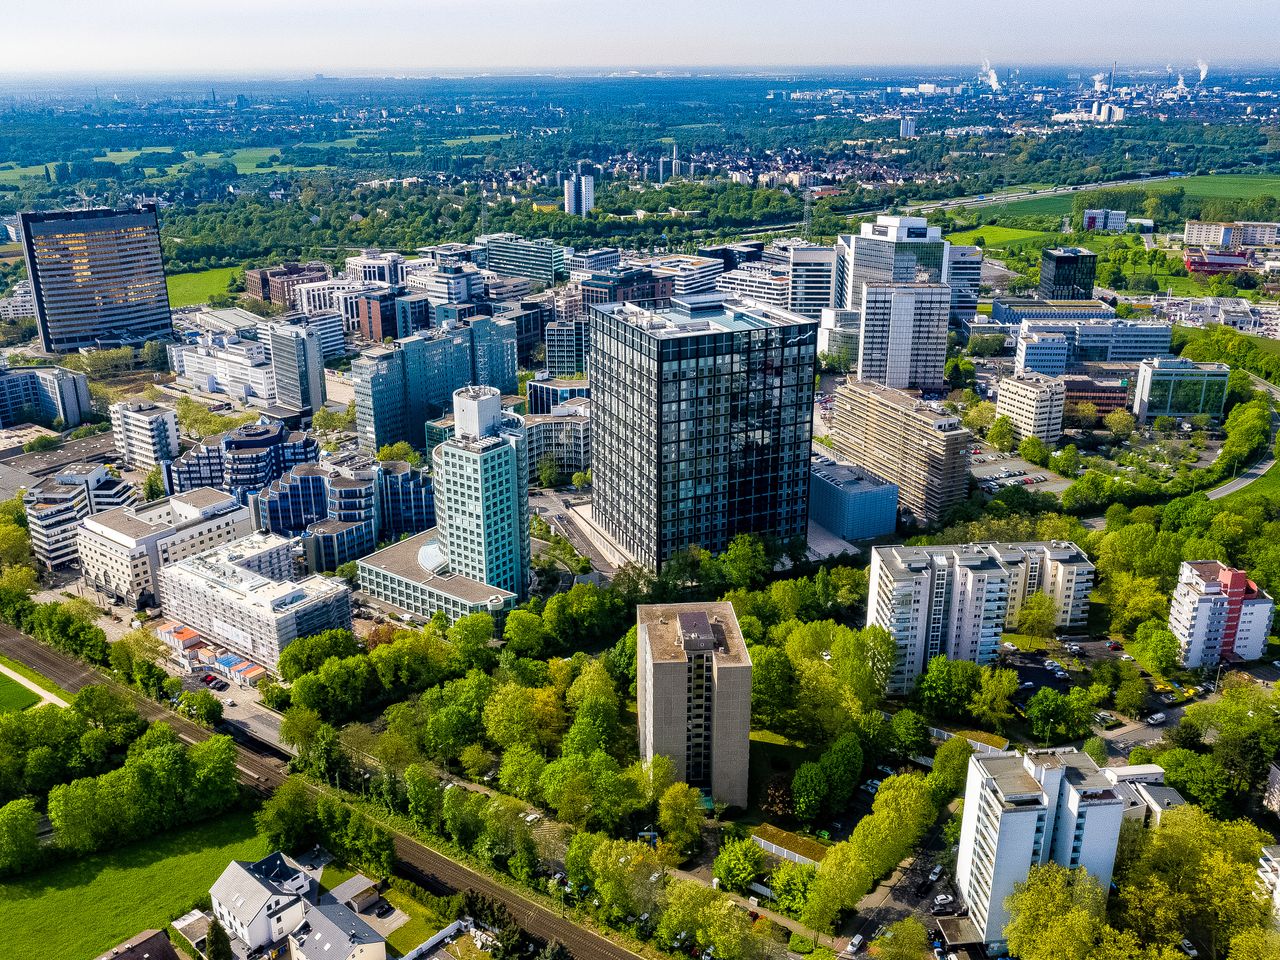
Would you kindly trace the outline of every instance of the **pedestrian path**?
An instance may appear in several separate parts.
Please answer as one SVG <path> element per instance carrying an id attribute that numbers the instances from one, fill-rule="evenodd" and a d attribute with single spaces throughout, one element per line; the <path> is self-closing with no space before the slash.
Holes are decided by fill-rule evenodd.
<path id="1" fill-rule="evenodd" d="M 30 690 L 41 698 L 40 705 L 51 703 L 61 707 L 67 707 L 68 703 L 60 697 L 48 691 L 23 675 L 0 663 L 0 672 L 11 679 Z"/>

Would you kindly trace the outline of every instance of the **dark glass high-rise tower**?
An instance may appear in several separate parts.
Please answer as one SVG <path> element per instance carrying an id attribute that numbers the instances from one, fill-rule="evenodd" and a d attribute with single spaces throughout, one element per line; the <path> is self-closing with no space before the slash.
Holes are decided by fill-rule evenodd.
<path id="1" fill-rule="evenodd" d="M 653 571 L 681 550 L 694 544 L 718 553 L 740 532 L 789 539 L 806 534 L 817 323 L 789 312 L 711 293 L 674 298 L 669 309 L 653 311 L 626 304 L 593 304 L 589 367 L 593 394 L 593 520 L 623 552 Z"/>
<path id="2" fill-rule="evenodd" d="M 141 344 L 152 338 L 172 334 L 169 302 L 162 263 L 156 209 L 153 204 L 125 210 L 103 209 L 24 213 L 20 219 L 26 262 L 32 285 L 40 334 L 46 351 L 64 353 L 86 348 Z"/>
<path id="3" fill-rule="evenodd" d="M 1047 300 L 1087 300 L 1092 298 L 1096 275 L 1097 254 L 1084 248 L 1067 247 L 1043 250 L 1038 291 L 1041 297 Z"/>

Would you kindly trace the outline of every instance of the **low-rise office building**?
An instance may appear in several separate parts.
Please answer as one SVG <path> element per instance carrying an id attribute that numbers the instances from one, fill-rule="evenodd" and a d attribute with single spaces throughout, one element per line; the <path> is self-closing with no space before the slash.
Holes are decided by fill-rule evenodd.
<path id="1" fill-rule="evenodd" d="M 1230 368 L 1223 363 L 1199 363 L 1179 357 L 1158 357 L 1142 361 L 1139 365 L 1132 412 L 1140 423 L 1159 417 L 1180 418 L 1203 414 L 1216 419 L 1221 419 L 1227 397 Z"/>
<path id="2" fill-rule="evenodd" d="M 23 501 L 32 551 L 38 563 L 51 570 L 67 565 L 78 558 L 77 539 L 82 520 L 92 515 L 136 502 L 137 496 L 134 486 L 109 473 L 105 464 L 75 463 L 63 467 L 50 477 L 25 491 Z"/>
<path id="3" fill-rule="evenodd" d="M 276 402 L 275 376 L 266 344 L 233 336 L 205 334 L 194 344 L 177 344 L 168 346 L 170 364 L 181 385 L 200 392 L 223 394 L 241 402 L 266 406 Z"/>
<path id="4" fill-rule="evenodd" d="M 896 527 L 898 500 L 898 489 L 896 485 L 882 480 L 852 465 L 840 462 L 828 456 L 815 454 L 812 464 L 809 504 L 810 523 L 819 525 L 836 536 L 846 540 L 870 539 L 892 533 Z"/>
<path id="5" fill-rule="evenodd" d="M 1166 356 L 1170 353 L 1172 325 L 1167 321 L 1123 319 L 1113 319 L 1057 321 L 1024 319 L 1017 342 L 1015 373 L 1035 372 L 1050 376 L 1060 376 L 1070 367 L 1086 363 L 1105 362 L 1137 363 L 1148 358 Z"/>
<path id="6" fill-rule="evenodd" d="M 199 488 L 148 503 L 121 507 L 87 517 L 78 533 L 78 549 L 85 583 L 108 597 L 139 607 L 155 604 L 157 579 L 160 568 L 216 546 L 248 536 L 254 530 L 250 511 L 231 495 L 211 488 Z"/>
<path id="7" fill-rule="evenodd" d="M 81 424 L 92 410 L 87 375 L 57 366 L 45 365 L 9 367 L 6 357 L 0 360 L 0 427 L 7 427 L 37 420 L 50 423 L 61 420 L 64 428 L 72 428 Z"/>
<path id="8" fill-rule="evenodd" d="M 591 465 L 591 423 L 589 398 L 577 398 L 552 407 L 546 414 L 526 414 L 524 420 L 528 449 L 528 462 L 530 482 L 537 482 L 544 459 L 549 458 L 554 462 L 561 477 L 567 478 L 576 473 L 588 471 Z"/>
<path id="9" fill-rule="evenodd" d="M 1035 437 L 1050 445 L 1055 445 L 1061 434 L 1065 403 L 1066 387 L 1060 379 L 1031 373 L 1002 379 L 999 383 L 996 410 L 997 416 L 1007 416 L 1013 424 L 1016 440 Z"/>
<path id="10" fill-rule="evenodd" d="M 588 379 L 548 378 L 529 380 L 526 385 L 527 413 L 535 415 L 550 413 L 553 407 L 560 406 L 574 399 L 581 398 L 590 398 L 590 387 Z"/>
<path id="11" fill-rule="evenodd" d="M 319 459 L 319 445 L 311 435 L 286 428 L 283 423 L 260 418 L 257 423 L 243 425 L 223 434 L 206 438 L 166 466 L 166 487 L 170 492 L 179 493 L 201 487 L 214 487 L 230 493 L 243 503 L 290 468 L 305 463 L 313 463 Z"/>
<path id="12" fill-rule="evenodd" d="M 298 581 L 283 579 L 292 573 L 297 542 L 269 534 L 254 534 L 249 537 L 208 550 L 161 568 L 159 575 L 160 600 L 166 615 L 196 630 L 202 636 L 275 673 L 280 652 L 295 639 L 333 629 L 351 629 L 350 589 L 341 578 L 310 576 Z"/>

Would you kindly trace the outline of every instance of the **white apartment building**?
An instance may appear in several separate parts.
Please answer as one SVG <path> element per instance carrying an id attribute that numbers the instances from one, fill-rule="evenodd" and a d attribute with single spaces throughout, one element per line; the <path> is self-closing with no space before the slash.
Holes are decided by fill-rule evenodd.
<path id="1" fill-rule="evenodd" d="M 1182 665 L 1189 669 L 1214 667 L 1221 662 L 1257 660 L 1264 654 L 1274 612 L 1274 602 L 1244 571 L 1229 567 L 1218 561 L 1183 561 L 1171 602 L 1169 629 L 1179 639 Z"/>
<path id="2" fill-rule="evenodd" d="M 291 572 L 297 541 L 269 534 L 254 534 L 239 541 L 228 543 L 161 568 L 159 575 L 160 600 L 166 616 L 192 628 L 206 638 L 274 673 L 280 652 L 295 639 L 328 630 L 351 627 L 350 589 L 342 579 L 311 576 L 298 581 L 274 578 Z"/>
<path id="3" fill-rule="evenodd" d="M 0 299 L 0 321 L 7 322 L 14 322 L 23 319 L 36 317 L 36 309 L 35 300 L 30 280 L 22 280 L 15 284 L 6 297 Z"/>
<path id="4" fill-rule="evenodd" d="M 717 278 L 723 271 L 724 262 L 720 259 L 677 254 L 672 254 L 655 258 L 643 264 L 651 269 L 657 275 L 673 277 L 673 295 L 678 297 L 715 290 Z"/>
<path id="5" fill-rule="evenodd" d="M 158 572 L 162 567 L 253 533 L 251 510 L 239 504 L 234 496 L 212 488 L 201 487 L 154 502 L 116 508 L 86 518 L 78 532 L 78 546 L 84 582 L 109 597 L 140 607 L 155 603 Z"/>
<path id="6" fill-rule="evenodd" d="M 1086 621 L 1088 597 L 1095 569 L 1079 547 L 1066 541 L 914 547 L 897 545 L 872 548 L 867 625 L 884 627 L 896 641 L 897 653 L 889 682 L 890 693 L 908 694 L 931 658 L 939 654 L 983 664 L 995 661 L 1003 632 L 1014 625 L 1024 600 L 1033 592 L 1044 592 L 1055 600 L 1059 627 L 1081 626 Z"/>
<path id="7" fill-rule="evenodd" d="M 258 862 L 232 861 L 209 890 L 212 913 L 229 934 L 240 941 L 249 950 L 258 950 L 281 941 L 302 923 L 311 893 L 311 878 L 292 861 L 277 851 Z"/>
<path id="8" fill-rule="evenodd" d="M 344 275 L 347 280 L 384 283 L 392 285 L 401 284 L 405 279 L 405 257 L 397 252 L 380 252 L 376 250 L 364 250 L 360 255 L 347 257 L 345 261 Z"/>
<path id="9" fill-rule="evenodd" d="M 179 453 L 177 414 L 173 409 L 149 402 L 124 401 L 112 405 L 109 409 L 116 451 L 122 460 L 133 470 L 149 470 L 160 462 L 176 458 Z"/>
<path id="10" fill-rule="evenodd" d="M 1262 848 L 1259 860 L 1258 875 L 1260 884 L 1270 901 L 1273 914 L 1280 919 L 1280 845 L 1269 845 Z"/>
<path id="11" fill-rule="evenodd" d="M 716 289 L 728 295 L 749 298 L 757 302 L 787 309 L 791 296 L 791 278 L 785 268 L 769 264 L 755 262 L 746 264 L 722 274 L 716 278 Z"/>
<path id="12" fill-rule="evenodd" d="M 1184 227 L 1184 245 L 1188 247 L 1196 246 L 1232 249 L 1256 246 L 1271 247 L 1280 243 L 1280 223 L 1270 222 L 1221 222 L 1187 221 Z"/>
<path id="13" fill-rule="evenodd" d="M 1016 437 L 1019 441 L 1028 437 L 1035 437 L 1051 445 L 1056 444 L 1061 434 L 1065 403 L 1065 384 L 1062 380 L 1033 373 L 1025 373 L 1019 376 L 1004 378 L 999 382 L 996 406 L 997 416 L 1007 416 L 1012 421 Z"/>
<path id="14" fill-rule="evenodd" d="M 50 571 L 74 561 L 78 557 L 77 537 L 82 521 L 91 515 L 135 502 L 137 497 L 134 486 L 109 473 L 105 464 L 75 463 L 64 467 L 51 477 L 25 491 L 23 499 L 32 551 L 36 560 Z"/>
<path id="15" fill-rule="evenodd" d="M 275 377 L 266 346 L 262 343 L 231 336 L 204 335 L 196 345 L 171 345 L 168 349 L 171 366 L 181 384 L 201 392 L 225 394 L 242 402 L 269 405 L 275 401 Z"/>
<path id="16" fill-rule="evenodd" d="M 1053 862 L 1068 868 L 1084 868 L 1105 890 L 1109 888 L 1125 805 L 1112 783 L 1086 754 L 1070 749 L 973 755 L 970 759 L 955 881 L 981 939 L 989 946 L 1002 946 L 1009 915 L 1004 903 L 1016 884 L 1025 881 L 1032 866 Z"/>

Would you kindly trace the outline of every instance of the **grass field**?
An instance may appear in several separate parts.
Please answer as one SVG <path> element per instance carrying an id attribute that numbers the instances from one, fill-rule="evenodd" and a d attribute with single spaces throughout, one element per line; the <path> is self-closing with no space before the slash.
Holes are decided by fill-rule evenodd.
<path id="1" fill-rule="evenodd" d="M 40 701 L 40 697 L 26 687 L 4 674 L 0 674 L 0 713 L 22 711 L 34 705 Z"/>
<path id="2" fill-rule="evenodd" d="M 239 811 L 222 819 L 161 836 L 117 851 L 56 865 L 27 878 L 0 885 L 0 929 L 5 935 L 4 955 L 9 960 L 79 960 L 94 956 L 142 930 L 162 927 L 188 910 L 204 896 L 231 859 L 257 859 L 269 852 L 255 833 L 251 814 Z"/>
<path id="3" fill-rule="evenodd" d="M 971 245 L 978 236 L 984 238 L 986 249 L 996 249 L 1015 242 L 1044 237 L 1059 236 L 1032 230 L 997 226 L 985 226 L 980 228 L 950 234 L 946 237 L 952 244 Z"/>
<path id="4" fill-rule="evenodd" d="M 0 655 L 0 663 L 17 673 L 32 681 L 38 686 L 70 702 L 72 695 L 46 677 L 22 663 Z"/>
<path id="5" fill-rule="evenodd" d="M 505 133 L 496 133 L 494 134 L 479 134 L 466 137 L 446 139 L 441 142 L 446 146 L 460 146 L 472 144 L 490 143 L 500 141 L 509 138 L 513 134 Z"/>
<path id="6" fill-rule="evenodd" d="M 207 271 L 169 275 L 167 279 L 167 283 L 171 308 L 175 308 L 206 303 L 212 295 L 227 293 L 227 285 L 236 268 L 215 268 Z"/>
<path id="7" fill-rule="evenodd" d="M 1172 190 L 1180 185 L 1189 196 L 1251 199 L 1262 196 L 1280 196 L 1280 177 L 1270 175 L 1224 174 L 1187 177 L 1158 183 L 1153 187 Z"/>

